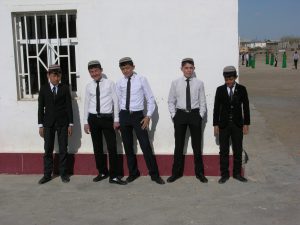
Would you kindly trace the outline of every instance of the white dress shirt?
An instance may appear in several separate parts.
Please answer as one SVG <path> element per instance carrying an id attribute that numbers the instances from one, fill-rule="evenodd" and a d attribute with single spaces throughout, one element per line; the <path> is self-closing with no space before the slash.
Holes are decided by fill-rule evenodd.
<path id="1" fill-rule="evenodd" d="M 188 79 L 184 76 L 180 78 L 173 81 L 169 92 L 168 103 L 169 112 L 170 112 L 172 119 L 175 115 L 176 111 L 176 109 L 181 109 L 185 110 L 186 108 L 186 91 L 187 83 L 186 79 Z M 199 113 L 202 118 L 203 118 L 206 112 L 206 100 L 204 86 L 203 82 L 196 78 L 197 77 L 192 76 L 189 82 L 190 86 L 191 98 L 191 107 L 192 109 L 199 108 Z"/>
<path id="2" fill-rule="evenodd" d="M 118 100 L 115 89 L 115 83 L 102 77 L 99 83 L 100 95 L 100 113 L 106 113 L 104 114 L 114 113 L 114 122 L 119 122 L 119 109 Z M 89 113 L 93 114 L 97 114 L 96 107 L 96 92 L 97 84 L 95 80 L 92 81 L 86 85 L 85 97 L 84 110 L 84 124 L 88 124 L 88 117 Z"/>
<path id="3" fill-rule="evenodd" d="M 135 73 L 131 76 L 130 100 L 129 109 L 131 111 L 139 111 L 144 110 L 144 98 L 146 98 L 147 104 L 147 116 L 151 117 L 155 109 L 155 100 L 152 91 L 148 82 L 146 78 L 142 76 Z M 126 110 L 126 104 L 127 84 L 128 78 L 124 76 L 123 78 L 119 80 L 116 84 L 116 89 L 119 101 L 120 109 L 122 110 Z"/>
<path id="4" fill-rule="evenodd" d="M 227 87 L 228 96 L 230 96 L 230 89 L 231 88 Z M 234 84 L 232 90 L 233 95 L 234 93 L 236 84 Z"/>
<path id="5" fill-rule="evenodd" d="M 49 82 L 52 93 L 53 93 L 53 88 L 56 87 L 55 94 L 57 94 L 58 89 L 58 85 L 54 85 L 50 82 Z"/>

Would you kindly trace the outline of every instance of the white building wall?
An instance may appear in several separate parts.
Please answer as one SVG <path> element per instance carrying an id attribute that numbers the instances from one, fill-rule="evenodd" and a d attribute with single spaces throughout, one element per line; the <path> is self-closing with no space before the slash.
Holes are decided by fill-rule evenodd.
<path id="1" fill-rule="evenodd" d="M 180 65 L 181 59 L 187 57 L 194 58 L 197 77 L 204 81 L 206 91 L 208 115 L 203 137 L 203 154 L 217 154 L 219 150 L 213 135 L 212 119 L 213 104 L 216 87 L 223 83 L 222 70 L 225 65 L 233 65 L 238 68 L 238 0 L 184 0 L 154 0 L 150 1 L 132 0 L 123 1 L 119 0 L 92 0 L 88 1 L 80 0 L 25 0 L 0 0 L 0 38 L 1 42 L 0 61 L 1 74 L 0 91 L 0 152 L 43 152 L 43 140 L 38 136 L 37 119 L 37 100 L 27 101 L 18 100 L 11 12 L 57 10 L 77 10 L 77 35 L 78 39 L 77 66 L 79 73 L 77 99 L 73 101 L 74 105 L 75 123 L 74 135 L 69 139 L 71 152 L 92 153 L 92 145 L 90 137 L 83 132 L 82 127 L 84 89 L 90 78 L 87 69 L 87 62 L 92 59 L 99 59 L 108 78 L 114 81 L 120 79 L 122 75 L 118 67 L 118 59 L 128 55 L 134 60 L 137 72 L 147 77 L 155 95 L 157 103 L 157 112 L 154 116 L 153 121 L 157 126 L 151 130 L 154 134 L 153 145 L 156 154 L 173 154 L 174 145 L 173 126 L 168 110 L 167 101 L 171 81 L 181 76 Z M 190 142 L 186 152 L 192 153 Z"/>

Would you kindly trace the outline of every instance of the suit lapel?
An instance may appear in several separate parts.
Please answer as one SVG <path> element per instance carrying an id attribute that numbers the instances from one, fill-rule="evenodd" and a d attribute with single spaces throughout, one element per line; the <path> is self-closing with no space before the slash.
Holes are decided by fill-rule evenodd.
<path id="1" fill-rule="evenodd" d="M 239 85 L 237 82 L 235 88 L 233 95 L 233 96 L 237 96 L 239 91 Z"/>
<path id="2" fill-rule="evenodd" d="M 52 94 L 52 92 L 50 83 L 48 83 L 47 87 L 47 91 L 51 96 Z"/>
<path id="3" fill-rule="evenodd" d="M 59 85 L 58 83 L 58 88 L 56 97 L 58 97 L 62 95 L 63 89 L 62 87 L 64 86 L 60 83 Z"/>
<path id="4" fill-rule="evenodd" d="M 60 95 L 61 91 L 61 84 L 58 84 L 57 88 L 57 92 L 56 97 L 58 97 Z"/>
<path id="5" fill-rule="evenodd" d="M 224 95 L 225 95 L 228 102 L 230 102 L 230 97 L 227 90 L 227 86 L 226 83 L 223 87 Z"/>

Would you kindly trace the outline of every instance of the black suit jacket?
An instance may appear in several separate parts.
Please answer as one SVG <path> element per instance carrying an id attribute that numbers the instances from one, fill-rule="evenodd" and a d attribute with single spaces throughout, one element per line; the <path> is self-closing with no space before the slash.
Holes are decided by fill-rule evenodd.
<path id="1" fill-rule="evenodd" d="M 213 121 L 213 125 L 222 128 L 226 127 L 229 121 L 229 114 L 231 105 L 234 107 L 232 108 L 233 114 L 233 121 L 237 126 L 241 127 L 244 125 L 250 125 L 250 116 L 249 103 L 248 96 L 246 88 L 242 85 L 236 83 L 235 92 L 234 90 L 233 99 L 230 103 L 230 98 L 228 94 L 226 84 L 218 87 L 216 91 L 214 106 Z"/>
<path id="2" fill-rule="evenodd" d="M 44 127 L 52 127 L 56 121 L 57 126 L 63 126 L 68 125 L 73 122 L 73 116 L 71 96 L 70 91 L 68 86 L 63 84 L 59 84 L 58 87 L 57 94 L 54 101 L 53 94 L 49 83 L 43 86 L 42 86 L 39 92 L 38 103 L 38 124 L 43 124 Z"/>

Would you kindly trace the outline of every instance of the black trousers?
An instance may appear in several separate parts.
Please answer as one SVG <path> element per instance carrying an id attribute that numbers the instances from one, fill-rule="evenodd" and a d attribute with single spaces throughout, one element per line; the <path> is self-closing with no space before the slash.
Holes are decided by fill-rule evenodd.
<path id="1" fill-rule="evenodd" d="M 296 70 L 297 68 L 297 66 L 298 60 L 294 60 L 294 65 Z"/>
<path id="2" fill-rule="evenodd" d="M 174 158 L 172 170 L 172 175 L 177 176 L 182 176 L 184 168 L 184 157 L 183 152 L 185 141 L 187 127 L 189 127 L 191 135 L 191 139 L 194 156 L 194 168 L 196 176 L 204 173 L 202 154 L 201 148 L 202 132 L 202 119 L 199 113 L 199 109 L 193 111 L 188 113 L 178 109 L 173 119 L 174 125 L 175 135 L 174 133 L 175 139 L 175 143 Z"/>
<path id="3" fill-rule="evenodd" d="M 133 129 L 135 132 L 138 140 L 148 169 L 150 177 L 158 177 L 159 173 L 157 163 L 151 147 L 148 135 L 147 129 L 142 130 L 141 126 L 141 122 L 144 117 L 143 111 L 131 112 L 125 110 L 121 110 L 119 116 L 120 114 L 120 124 L 122 139 L 127 159 L 127 163 L 129 171 L 129 175 L 133 176 L 139 174 L 139 169 L 138 171 L 136 155 L 134 152 L 133 143 Z"/>
<path id="4" fill-rule="evenodd" d="M 242 157 L 243 146 L 242 148 L 243 134 L 243 128 L 236 125 L 232 122 L 230 122 L 225 128 L 219 129 L 220 155 L 220 164 L 221 176 L 225 176 L 229 177 L 229 154 L 230 140 L 231 138 L 233 153 L 233 160 L 234 164 L 233 169 L 233 175 L 240 175 L 241 173 Z"/>
<path id="5" fill-rule="evenodd" d="M 53 155 L 55 136 L 56 131 L 57 133 L 59 148 L 59 172 L 61 176 L 65 176 L 67 172 L 67 160 L 68 132 L 68 126 L 58 126 L 56 123 L 54 126 L 50 127 L 44 127 L 44 149 L 45 151 L 43 159 L 44 159 L 44 176 L 49 177 L 51 177 L 53 170 Z"/>
<path id="6" fill-rule="evenodd" d="M 109 174 L 110 178 L 114 178 L 122 173 L 118 173 L 122 168 L 118 168 L 117 159 L 117 152 L 116 135 L 115 131 L 113 127 L 113 117 L 97 117 L 97 115 L 89 114 L 88 121 L 90 128 L 91 135 L 93 144 L 94 155 L 97 169 L 100 174 Z M 109 172 L 107 165 L 107 156 L 103 150 L 103 135 L 104 135 L 106 142 L 109 155 Z"/>

